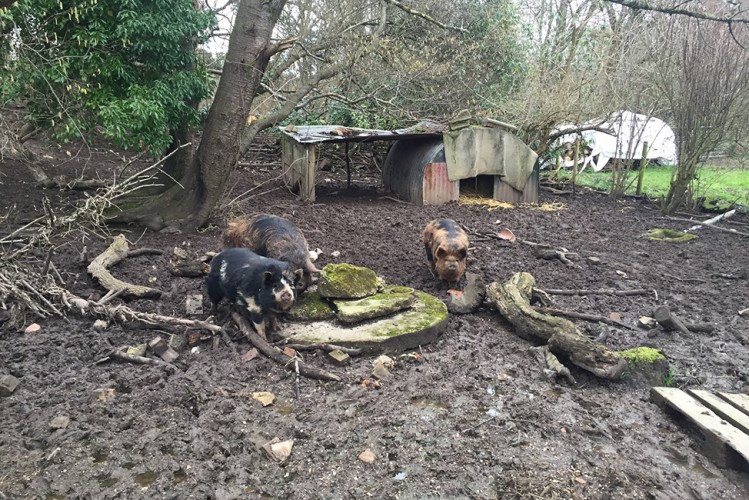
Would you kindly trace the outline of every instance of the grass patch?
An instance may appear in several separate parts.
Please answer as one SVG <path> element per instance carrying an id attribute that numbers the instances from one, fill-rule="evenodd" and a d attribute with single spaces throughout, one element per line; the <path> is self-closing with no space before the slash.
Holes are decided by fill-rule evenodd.
<path id="1" fill-rule="evenodd" d="M 745 206 L 749 206 L 749 170 L 732 169 L 706 166 L 701 168 L 698 172 L 698 178 L 695 182 L 696 197 L 704 196 L 709 200 L 724 200 L 731 203 L 735 202 Z M 668 191 L 671 178 L 671 167 L 651 167 L 645 169 L 643 184 L 643 190 L 649 197 L 664 197 Z M 611 171 L 594 172 L 590 169 L 586 169 L 582 174 L 578 174 L 578 184 L 600 190 L 609 191 L 611 184 Z M 560 178 L 571 179 L 571 170 L 563 170 L 559 174 Z M 636 186 L 635 180 L 626 194 L 635 194 Z M 637 171 L 630 171 L 629 176 L 630 182 L 637 177 Z"/>

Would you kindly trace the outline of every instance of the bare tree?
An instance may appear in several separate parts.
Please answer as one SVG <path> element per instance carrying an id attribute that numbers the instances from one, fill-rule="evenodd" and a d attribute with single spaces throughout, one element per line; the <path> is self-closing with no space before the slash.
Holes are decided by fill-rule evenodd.
<path id="1" fill-rule="evenodd" d="M 657 26 L 651 39 L 653 43 L 652 52 L 656 63 L 657 75 L 654 82 L 668 104 L 671 124 L 677 137 L 677 165 L 673 172 L 670 187 L 662 208 L 664 213 L 672 213 L 688 201 L 692 193 L 690 188 L 701 161 L 719 145 L 742 117 L 749 104 L 749 53 L 736 42 L 736 36 L 747 36 L 746 27 L 740 27 L 729 30 L 724 24 L 682 17 L 665 20 Z"/>

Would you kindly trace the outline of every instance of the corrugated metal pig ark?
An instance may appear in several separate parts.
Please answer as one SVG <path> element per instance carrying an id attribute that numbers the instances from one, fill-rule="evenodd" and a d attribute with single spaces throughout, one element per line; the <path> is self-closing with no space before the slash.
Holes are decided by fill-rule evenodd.
<path id="1" fill-rule="evenodd" d="M 383 165 L 382 174 L 384 187 L 401 199 L 420 205 L 436 205 L 458 200 L 461 192 L 461 181 L 464 188 L 469 189 L 479 184 L 486 188 L 489 182 L 489 193 L 493 199 L 509 203 L 534 203 L 538 201 L 539 173 L 535 153 L 516 136 L 503 129 L 487 127 L 473 127 L 433 137 L 404 139 L 394 142 L 389 150 Z"/>

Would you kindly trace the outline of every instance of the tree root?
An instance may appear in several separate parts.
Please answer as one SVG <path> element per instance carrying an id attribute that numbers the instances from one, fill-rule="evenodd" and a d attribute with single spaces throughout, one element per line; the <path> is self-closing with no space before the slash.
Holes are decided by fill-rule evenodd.
<path id="1" fill-rule="evenodd" d="M 158 298 L 162 293 L 160 290 L 138 285 L 130 284 L 113 277 L 108 268 L 126 258 L 131 254 L 129 247 L 124 235 L 118 235 L 107 249 L 90 263 L 87 270 L 93 277 L 97 279 L 102 286 L 113 293 L 118 293 L 123 296 L 139 297 L 143 298 L 152 297 Z M 148 252 L 154 252 L 150 249 L 142 249 Z M 134 254 L 139 251 L 133 251 Z"/>
<path id="2" fill-rule="evenodd" d="M 232 316 L 240 329 L 252 345 L 261 353 L 275 362 L 283 366 L 288 370 L 294 371 L 295 367 L 294 358 L 290 357 L 271 345 L 252 329 L 248 321 L 238 313 L 234 312 Z M 300 375 L 310 378 L 327 381 L 341 381 L 340 377 L 323 370 L 316 369 L 303 363 L 296 364 Z"/>

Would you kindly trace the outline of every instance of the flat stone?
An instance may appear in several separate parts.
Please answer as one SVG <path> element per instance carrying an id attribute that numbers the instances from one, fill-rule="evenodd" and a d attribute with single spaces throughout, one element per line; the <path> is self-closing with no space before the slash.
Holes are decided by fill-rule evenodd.
<path id="1" fill-rule="evenodd" d="M 94 330 L 98 331 L 100 332 L 105 330 L 108 328 L 109 324 L 106 320 L 101 319 L 97 319 L 94 323 L 93 326 Z"/>
<path id="2" fill-rule="evenodd" d="M 143 343 L 136 346 L 130 347 L 127 349 L 127 353 L 130 354 L 137 356 L 144 356 L 146 352 L 147 348 L 147 343 Z"/>
<path id="3" fill-rule="evenodd" d="M 148 342 L 148 346 L 155 355 L 161 356 L 169 347 L 165 340 L 160 337 L 156 337 Z"/>
<path id="4" fill-rule="evenodd" d="M 2 375 L 0 378 L 0 397 L 7 397 L 11 395 L 15 390 L 19 384 L 19 380 L 15 377 L 11 375 Z"/>
<path id="5" fill-rule="evenodd" d="M 180 351 L 184 349 L 187 345 L 187 339 L 186 335 L 181 333 L 175 334 L 169 334 L 168 345 L 176 351 Z"/>
<path id="6" fill-rule="evenodd" d="M 52 430 L 64 429 L 67 428 L 70 422 L 70 418 L 65 415 L 58 415 L 51 420 L 48 427 Z"/>
<path id="7" fill-rule="evenodd" d="M 318 286 L 318 290 L 321 296 L 328 298 L 357 299 L 367 297 L 377 293 L 377 277 L 375 272 L 367 268 L 353 265 L 346 263 L 340 264 L 328 264 L 322 269 Z"/>
<path id="8" fill-rule="evenodd" d="M 411 309 L 397 313 L 388 317 L 354 325 L 343 325 L 325 321 L 302 324 L 292 324 L 283 329 L 283 334 L 290 342 L 303 344 L 330 343 L 347 347 L 360 348 L 369 353 L 386 352 L 400 352 L 436 341 L 438 337 L 446 328 L 448 312 L 444 303 L 435 297 L 420 291 L 415 291 L 415 301 Z"/>
<path id="9" fill-rule="evenodd" d="M 339 365 L 344 365 L 349 363 L 351 358 L 348 354 L 344 352 L 339 349 L 334 350 L 329 352 L 328 357 L 335 363 Z"/>
<path id="10" fill-rule="evenodd" d="M 379 380 L 384 380 L 389 379 L 391 375 L 387 368 L 382 364 L 377 363 L 374 367 L 372 373 L 372 377 Z"/>
<path id="11" fill-rule="evenodd" d="M 365 450 L 359 454 L 358 459 L 363 462 L 369 464 L 370 464 L 374 463 L 376 459 L 376 455 L 369 449 Z"/>
<path id="12" fill-rule="evenodd" d="M 354 300 L 335 300 L 334 303 L 337 309 L 337 316 L 343 323 L 356 323 L 366 320 L 390 315 L 408 308 L 412 306 L 415 300 L 415 295 L 411 292 L 405 293 L 379 293 L 362 299 Z"/>

